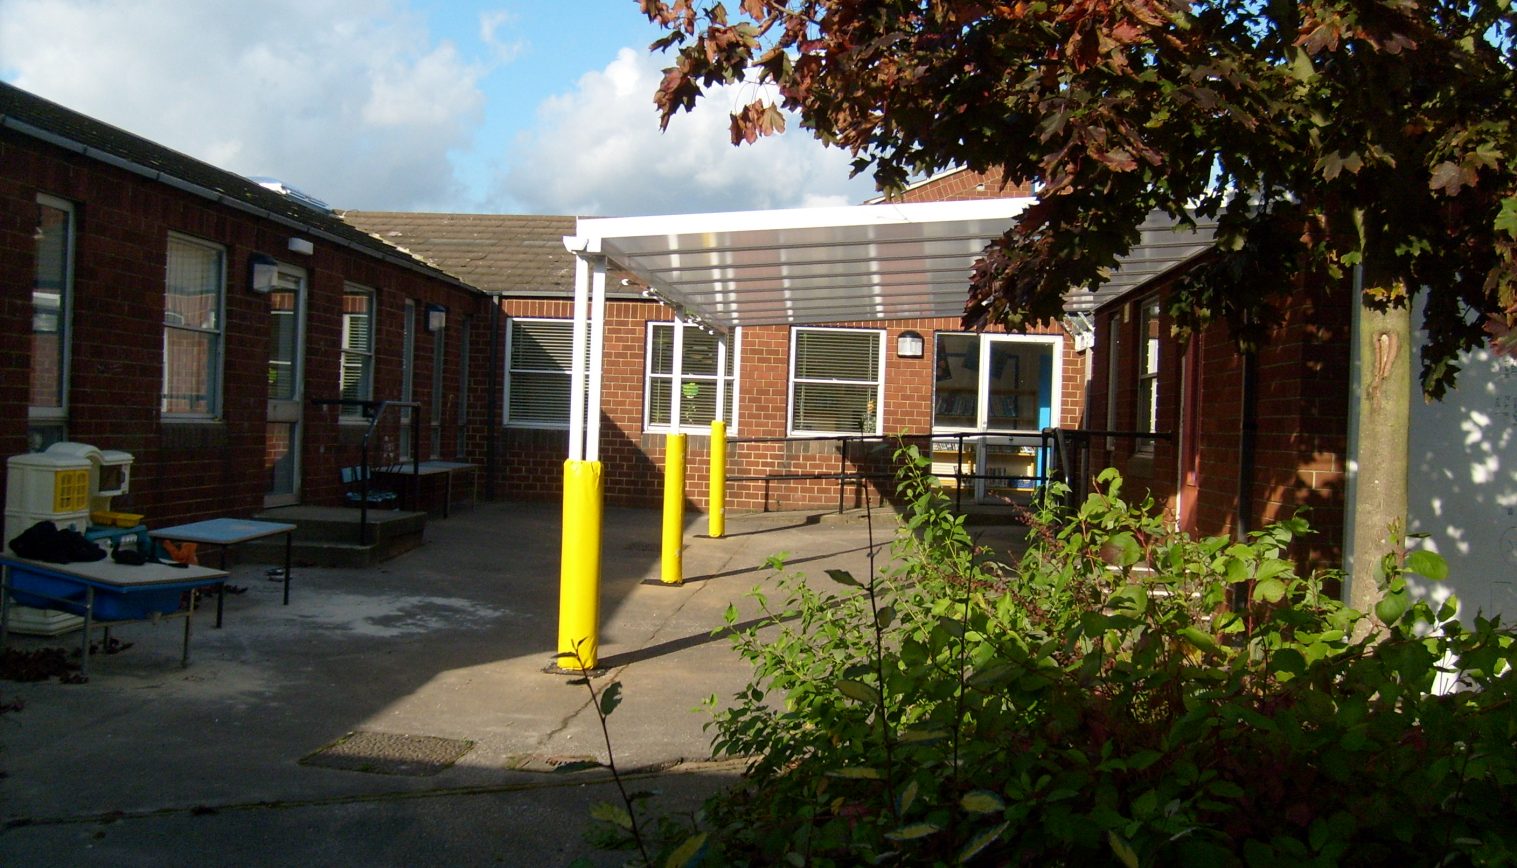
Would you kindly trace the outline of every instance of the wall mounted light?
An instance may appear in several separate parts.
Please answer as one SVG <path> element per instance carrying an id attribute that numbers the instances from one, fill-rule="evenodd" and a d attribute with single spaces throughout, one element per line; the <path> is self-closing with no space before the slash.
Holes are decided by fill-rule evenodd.
<path id="1" fill-rule="evenodd" d="M 923 358 L 925 349 L 925 342 L 923 336 L 915 331 L 904 331 L 897 337 L 897 355 L 901 358 Z"/>
<path id="2" fill-rule="evenodd" d="M 426 313 L 426 328 L 428 332 L 436 332 L 444 329 L 446 325 L 447 311 L 444 306 L 433 304 L 428 304 L 425 309 Z"/>
<path id="3" fill-rule="evenodd" d="M 260 253 L 252 253 L 249 259 L 250 268 L 249 287 L 254 293 L 267 294 L 272 290 L 276 283 L 278 271 L 278 262 L 270 256 Z"/>

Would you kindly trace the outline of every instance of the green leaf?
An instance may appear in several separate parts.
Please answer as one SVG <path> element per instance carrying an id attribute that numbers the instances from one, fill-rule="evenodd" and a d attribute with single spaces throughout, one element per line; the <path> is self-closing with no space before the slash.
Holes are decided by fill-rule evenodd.
<path id="1" fill-rule="evenodd" d="M 703 832 L 688 839 L 666 857 L 665 868 L 683 868 L 696 862 L 702 853 L 707 837 L 707 833 Z"/>
<path id="2" fill-rule="evenodd" d="M 1197 649 L 1207 652 L 1215 652 L 1219 649 L 1214 638 L 1208 633 L 1194 626 L 1186 626 L 1177 630 L 1178 634 Z"/>
<path id="3" fill-rule="evenodd" d="M 1275 603 L 1280 601 L 1284 596 L 1286 588 L 1283 582 L 1274 578 L 1269 578 L 1256 583 L 1254 587 L 1254 599 L 1269 603 Z"/>
<path id="4" fill-rule="evenodd" d="M 919 839 L 935 833 L 941 830 L 941 826 L 937 824 L 928 822 L 920 822 L 901 827 L 885 834 L 886 838 L 893 841 L 905 841 Z"/>
<path id="5" fill-rule="evenodd" d="M 621 682 L 612 682 L 601 691 L 599 698 L 599 707 L 601 715 L 608 716 L 619 706 L 621 700 Z"/>
<path id="6" fill-rule="evenodd" d="M 998 813 L 1004 811 L 1005 807 L 1004 800 L 993 791 L 980 789 L 967 792 L 960 800 L 960 806 L 969 813 L 980 814 Z"/>
<path id="7" fill-rule="evenodd" d="M 913 780 L 904 788 L 897 801 L 897 816 L 903 816 L 909 812 L 910 808 L 914 802 L 919 789 L 917 781 Z"/>
<path id="8" fill-rule="evenodd" d="M 1003 821 L 995 826 L 982 832 L 971 839 L 960 852 L 957 860 L 959 864 L 966 864 L 1001 836 L 1009 826 L 1009 822 Z"/>
<path id="9" fill-rule="evenodd" d="M 1410 607 L 1409 593 L 1404 588 L 1386 594 L 1375 606 L 1375 615 L 1385 624 L 1392 625 L 1398 622 Z"/>
<path id="10" fill-rule="evenodd" d="M 1139 860 L 1137 854 L 1128 842 L 1113 830 L 1108 830 L 1108 844 L 1116 858 L 1129 868 L 1139 868 Z"/>
<path id="11" fill-rule="evenodd" d="M 592 818 L 613 824 L 629 831 L 632 829 L 632 820 L 629 814 L 623 807 L 609 803 L 602 802 L 594 805 L 591 810 Z"/>
<path id="12" fill-rule="evenodd" d="M 1407 569 L 1434 581 L 1441 582 L 1448 578 L 1449 571 L 1447 561 L 1440 555 L 1429 550 L 1419 549 L 1409 553 L 1407 559 Z"/>
<path id="13" fill-rule="evenodd" d="M 827 771 L 825 775 L 829 777 L 847 779 L 880 780 L 884 778 L 879 770 L 865 767 L 852 767 Z"/>
<path id="14" fill-rule="evenodd" d="M 838 691 L 848 698 L 873 705 L 877 705 L 880 701 L 880 692 L 873 686 L 853 679 L 840 679 L 836 684 Z"/>
<path id="15" fill-rule="evenodd" d="M 846 586 L 858 587 L 862 587 L 859 581 L 849 571 L 841 569 L 826 569 L 826 574 L 835 581 Z"/>
<path id="16" fill-rule="evenodd" d="M 1509 236 L 1517 237 L 1517 196 L 1513 196 L 1502 201 L 1500 211 L 1494 222 L 1494 228 L 1498 231 L 1505 231 Z"/>
<path id="17" fill-rule="evenodd" d="M 1130 567 L 1142 560 L 1143 556 L 1142 548 L 1132 533 L 1123 531 L 1109 538 L 1107 545 L 1117 554 L 1119 566 Z"/>

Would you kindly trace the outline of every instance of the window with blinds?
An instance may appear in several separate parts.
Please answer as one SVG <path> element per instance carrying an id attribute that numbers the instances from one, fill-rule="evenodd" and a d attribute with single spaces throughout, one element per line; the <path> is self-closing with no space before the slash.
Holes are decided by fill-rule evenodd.
<path id="1" fill-rule="evenodd" d="M 373 394 L 375 293 L 371 290 L 349 284 L 344 290 L 342 306 L 342 337 L 340 360 L 340 382 L 341 398 L 349 400 L 372 400 Z M 362 418 L 362 409 L 356 406 L 343 406 L 340 414 L 345 417 Z"/>
<path id="2" fill-rule="evenodd" d="M 572 362 L 572 321 L 512 318 L 508 335 L 505 408 L 507 425 L 525 427 L 566 427 L 569 421 Z"/>
<path id="3" fill-rule="evenodd" d="M 164 316 L 164 341 L 161 410 L 165 415 L 213 417 L 219 412 L 220 364 L 224 283 L 224 252 L 220 247 L 178 236 L 168 238 Z"/>
<path id="4" fill-rule="evenodd" d="M 645 427 L 653 430 L 705 432 L 716 417 L 717 396 L 721 393 L 723 412 L 721 417 L 734 431 L 738 336 L 734 333 L 724 354 L 717 336 L 685 323 L 649 323 L 647 375 L 645 393 Z"/>
<path id="5" fill-rule="evenodd" d="M 790 431 L 794 433 L 879 434 L 879 409 L 882 397 L 882 332 L 876 330 L 797 328 L 792 330 Z"/>

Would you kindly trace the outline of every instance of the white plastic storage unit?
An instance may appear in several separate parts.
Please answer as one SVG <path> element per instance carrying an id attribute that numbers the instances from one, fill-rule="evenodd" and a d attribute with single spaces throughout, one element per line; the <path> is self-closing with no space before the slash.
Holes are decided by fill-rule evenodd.
<path id="1" fill-rule="evenodd" d="M 94 465 L 88 457 L 50 450 L 46 452 L 21 454 L 9 458 L 7 464 L 7 489 L 5 513 L 5 545 L 9 551 L 10 540 L 40 521 L 50 520 L 60 529 L 71 528 L 82 533 L 88 528 L 92 493 L 91 478 Z"/>
<path id="2" fill-rule="evenodd" d="M 8 458 L 4 531 L 4 547 L 10 553 L 10 540 L 40 521 L 49 520 L 59 527 L 85 531 L 89 525 L 92 463 L 87 457 L 50 451 L 42 453 L 28 453 Z M 82 624 L 83 618 L 64 612 L 12 605 L 7 627 L 13 632 L 40 635 L 57 635 L 75 629 Z"/>

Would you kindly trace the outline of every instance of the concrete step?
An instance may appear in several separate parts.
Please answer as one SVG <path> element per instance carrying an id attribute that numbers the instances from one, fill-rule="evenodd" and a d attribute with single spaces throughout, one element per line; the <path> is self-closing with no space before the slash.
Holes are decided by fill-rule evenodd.
<path id="1" fill-rule="evenodd" d="M 334 567 L 361 567 L 379 563 L 421 546 L 424 541 L 426 518 L 425 513 L 393 510 L 369 510 L 367 514 L 368 526 L 365 536 L 360 537 L 360 510 L 332 507 L 294 506 L 266 510 L 255 515 L 257 519 L 295 524 L 297 528 L 292 537 L 291 558 L 295 564 Z M 282 565 L 284 558 L 284 540 L 270 538 L 238 547 L 237 555 L 246 562 Z"/>

